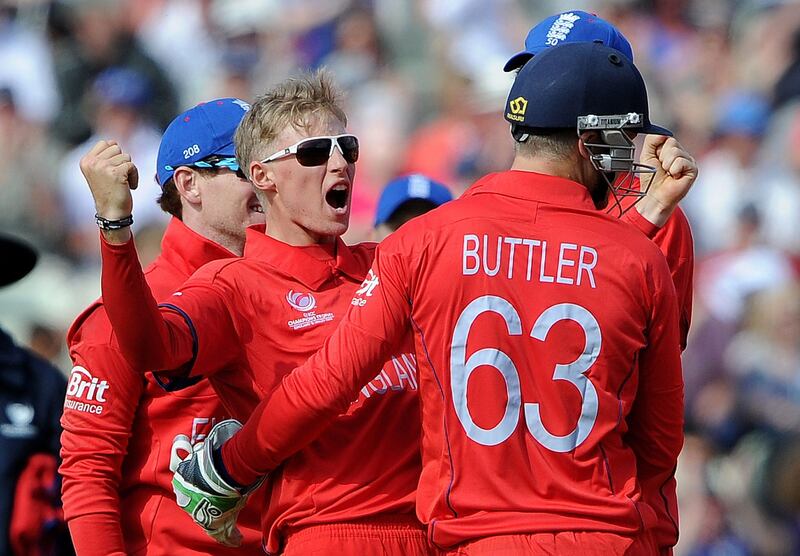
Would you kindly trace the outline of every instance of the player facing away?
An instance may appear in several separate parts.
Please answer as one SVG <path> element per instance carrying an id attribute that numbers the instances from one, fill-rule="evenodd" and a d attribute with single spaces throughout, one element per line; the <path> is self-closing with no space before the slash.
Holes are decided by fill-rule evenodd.
<path id="1" fill-rule="evenodd" d="M 61 442 L 64 510 L 77 553 L 82 555 L 167 554 L 206 553 L 235 554 L 204 534 L 175 503 L 170 481 L 177 462 L 208 434 L 215 423 L 230 417 L 207 381 L 193 381 L 179 392 L 166 392 L 153 377 L 134 372 L 124 355 L 113 345 L 113 333 L 102 300 L 97 300 L 76 319 L 68 334 L 69 351 L 73 364 L 62 417 L 63 431 Z M 157 175 L 163 192 L 158 203 L 173 216 L 164 234 L 161 255 L 145 270 L 145 278 L 156 299 L 166 298 L 205 262 L 242 255 L 246 226 L 264 222 L 264 213 L 248 181 L 240 176 L 234 156 L 233 134 L 250 105 L 238 99 L 222 98 L 197 105 L 176 117 L 163 135 L 159 149 Z M 80 166 L 89 184 L 106 181 L 119 171 L 124 176 L 135 167 L 114 141 L 100 141 L 83 158 Z M 261 554 L 260 511 L 248 508 L 241 516 L 242 554 Z"/>
<path id="2" fill-rule="evenodd" d="M 353 178 L 360 148 L 356 137 L 346 132 L 346 116 L 338 104 L 336 88 L 324 72 L 285 81 L 258 98 L 240 125 L 235 138 L 237 156 L 267 212 L 267 226 L 248 228 L 243 258 L 210 263 L 198 271 L 158 308 L 144 282 L 128 227 L 103 232 L 103 295 L 119 347 L 134 369 L 166 369 L 174 381 L 206 375 L 235 419 L 246 420 L 260 401 L 278 386 L 285 375 L 310 357 L 335 330 L 372 266 L 375 244 L 345 245 L 340 237 L 348 228 Z M 274 469 L 264 486 L 269 490 L 261 521 L 268 553 L 304 556 L 314 554 L 415 556 L 428 553 L 427 535 L 415 515 L 415 490 L 420 471 L 418 386 L 411 334 L 398 336 L 338 417 L 323 435 Z M 238 428 L 231 420 L 207 438 L 201 451 L 208 456 L 199 467 L 195 457 L 180 465 L 186 474 L 216 494 L 195 504 L 191 483 L 177 486 L 178 500 L 205 529 L 225 544 L 236 544 L 235 516 L 249 489 L 237 489 L 222 470 L 209 465 L 211 452 Z M 119 220 L 130 214 L 130 184 L 123 178 L 90 183 L 99 214 Z"/>
<path id="3" fill-rule="evenodd" d="M 655 245 L 620 219 L 596 210 L 595 204 L 616 183 L 602 162 L 608 159 L 618 171 L 645 170 L 653 175 L 652 189 L 667 198 L 679 198 L 697 177 L 694 161 L 666 131 L 650 123 L 645 82 L 631 61 L 603 44 L 583 43 L 556 46 L 538 55 L 518 73 L 504 110 L 517 144 L 512 170 L 483 177 L 463 195 L 393 233 L 379 245 L 373 267 L 338 330 L 308 362 L 287 376 L 241 431 L 213 452 L 209 462 L 225 469 L 234 481 L 247 485 L 301 447 L 345 407 L 396 338 L 412 327 L 418 359 L 422 422 L 422 472 L 417 492 L 417 511 L 435 545 L 452 555 L 525 554 L 651 554 L 668 552 L 678 538 L 674 471 L 683 440 L 683 395 L 675 292 L 665 260 Z M 639 166 L 616 149 L 619 132 L 659 134 L 646 136 Z M 198 462 L 209 461 L 207 453 L 194 455 Z"/>
<path id="4" fill-rule="evenodd" d="M 617 186 L 615 195 L 607 210 L 616 214 L 622 213 L 622 218 L 633 224 L 649 237 L 661 250 L 668 263 L 678 298 L 681 347 L 685 349 L 691 321 L 693 290 L 694 248 L 691 230 L 687 219 L 680 207 L 665 206 L 650 192 L 643 192 L 638 178 L 632 176 Z M 567 10 L 544 19 L 531 28 L 525 40 L 524 49 L 510 58 L 503 68 L 505 72 L 516 71 L 537 54 L 555 45 L 582 42 L 598 42 L 617 50 L 629 60 L 634 61 L 632 45 L 615 26 L 594 14 L 578 10 Z M 631 210 L 635 203 L 636 210 Z"/>

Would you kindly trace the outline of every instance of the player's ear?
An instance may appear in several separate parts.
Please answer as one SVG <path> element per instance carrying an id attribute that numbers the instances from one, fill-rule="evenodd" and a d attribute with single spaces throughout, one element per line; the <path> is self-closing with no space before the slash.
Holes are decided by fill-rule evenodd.
<path id="1" fill-rule="evenodd" d="M 252 161 L 250 164 L 250 180 L 254 187 L 265 192 L 274 192 L 276 189 L 274 176 L 274 172 L 268 163 L 266 164 L 259 161 Z"/>
<path id="2" fill-rule="evenodd" d="M 577 144 L 578 152 L 581 158 L 588 160 L 591 158 L 591 153 L 587 147 L 586 147 L 585 143 L 593 143 L 597 142 L 598 138 L 597 134 L 593 132 L 584 132 L 578 137 Z"/>
<path id="3" fill-rule="evenodd" d="M 181 197 L 191 204 L 201 204 L 201 193 L 199 185 L 198 174 L 188 167 L 184 166 L 180 166 L 174 171 L 173 180 L 177 191 Z"/>

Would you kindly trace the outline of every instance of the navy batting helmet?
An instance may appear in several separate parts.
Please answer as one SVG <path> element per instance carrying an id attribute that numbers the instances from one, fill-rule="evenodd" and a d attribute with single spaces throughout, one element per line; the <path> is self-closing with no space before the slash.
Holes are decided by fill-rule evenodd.
<path id="1" fill-rule="evenodd" d="M 640 73 L 631 61 L 616 50 L 599 43 L 567 43 L 545 49 L 521 68 L 511 88 L 504 111 L 505 119 L 512 124 L 512 129 L 527 131 L 538 129 L 578 128 L 579 118 L 592 116 L 603 117 L 618 117 L 606 127 L 630 128 L 637 132 L 672 136 L 671 131 L 650 122 L 646 87 Z M 588 129 L 604 129 L 602 125 L 589 125 Z"/>

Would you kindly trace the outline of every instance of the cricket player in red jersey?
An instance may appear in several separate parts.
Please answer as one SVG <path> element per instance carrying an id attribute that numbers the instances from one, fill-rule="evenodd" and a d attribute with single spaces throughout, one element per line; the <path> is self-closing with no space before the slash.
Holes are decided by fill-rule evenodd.
<path id="1" fill-rule="evenodd" d="M 559 45 L 536 56 L 518 73 L 505 109 L 518 149 L 511 171 L 488 175 L 459 198 L 403 226 L 379 245 L 371 274 L 353 299 L 351 309 L 335 333 L 305 365 L 287 376 L 241 431 L 212 453 L 211 461 L 239 483 L 248 484 L 299 449 L 343 409 L 397 336 L 412 326 L 418 358 L 422 419 L 423 469 L 417 493 L 417 511 L 434 543 L 451 555 L 527 554 L 668 554 L 678 535 L 673 475 L 683 440 L 683 394 L 675 291 L 664 257 L 650 240 L 631 231 L 629 224 L 596 209 L 596 201 L 607 195 L 622 169 L 651 172 L 653 194 L 675 205 L 696 178 L 696 165 L 669 132 L 650 123 L 645 85 L 635 65 L 615 50 L 594 42 Z M 636 133 L 648 133 L 639 166 L 618 145 Z"/>
<path id="2" fill-rule="evenodd" d="M 692 312 L 694 254 L 694 246 L 690 227 L 687 219 L 680 207 L 664 207 L 651 195 L 641 195 L 640 181 L 633 175 L 616 187 L 609 211 L 618 214 L 638 228 L 658 246 L 667 260 L 676 290 L 680 314 L 681 346 L 685 350 Z M 525 49 L 511 57 L 503 68 L 505 72 L 516 71 L 537 54 L 552 46 L 577 42 L 598 42 L 622 52 L 630 61 L 634 61 L 632 45 L 616 27 L 594 14 L 578 10 L 568 10 L 546 18 L 531 28 L 525 40 Z M 636 204 L 637 210 L 630 210 Z"/>
<path id="3" fill-rule="evenodd" d="M 103 297 L 121 351 L 134 369 L 166 369 L 175 378 L 207 376 L 236 419 L 247 420 L 259 401 L 278 386 L 283 376 L 309 358 L 335 330 L 372 265 L 375 244 L 345 245 L 340 237 L 348 228 L 352 185 L 359 146 L 357 138 L 345 132 L 346 116 L 339 106 L 335 89 L 324 73 L 286 81 L 257 99 L 240 125 L 235 138 L 237 155 L 267 211 L 267 226 L 248 228 L 243 258 L 206 264 L 158 309 L 143 280 L 128 227 L 103 231 Z M 419 421 L 415 355 L 410 333 L 387 345 L 386 358 L 377 363 L 325 434 L 291 457 L 268 478 L 269 498 L 261 521 L 269 553 L 304 556 L 316 554 L 413 556 L 428 553 L 427 535 L 415 515 L 415 491 L 420 472 Z M 231 420 L 208 437 L 198 457 L 178 465 L 191 480 L 175 486 L 178 501 L 205 528 L 227 544 L 235 538 L 235 515 L 248 489 L 239 488 L 210 459 L 213 449 L 239 428 Z M 100 216 L 121 221 L 131 213 L 130 192 L 125 178 L 90 184 Z M 215 496 L 195 502 L 192 480 L 213 491 Z"/>
<path id="4" fill-rule="evenodd" d="M 260 508 L 249 508 L 241 515 L 242 551 L 223 548 L 193 524 L 191 519 L 175 504 L 171 481 L 176 464 L 203 440 L 217 421 L 230 417 L 206 380 L 189 386 L 183 391 L 168 393 L 150 376 L 134 373 L 125 357 L 113 345 L 113 332 L 100 299 L 79 316 L 68 333 L 69 351 L 74 364 L 64 405 L 62 444 L 63 507 L 78 555 L 169 554 L 261 554 Z M 223 98 L 199 105 L 178 116 L 166 130 L 159 149 L 157 175 L 163 189 L 160 205 L 173 216 L 163 237 L 162 254 L 145 270 L 145 279 L 158 300 L 167 297 L 204 263 L 242 254 L 246 226 L 264 222 L 264 213 L 248 181 L 238 176 L 232 136 L 249 106 L 239 99 Z M 114 141 L 101 141 L 83 158 L 81 168 L 89 183 L 107 180 L 115 171 L 124 174 L 131 168 L 129 158 Z"/>

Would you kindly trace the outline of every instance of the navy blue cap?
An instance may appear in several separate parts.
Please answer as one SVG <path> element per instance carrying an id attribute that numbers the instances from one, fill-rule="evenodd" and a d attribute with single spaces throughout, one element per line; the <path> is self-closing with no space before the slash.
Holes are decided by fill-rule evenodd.
<path id="1" fill-rule="evenodd" d="M 95 78 L 92 88 L 93 93 L 102 101 L 114 105 L 141 108 L 151 100 L 151 88 L 148 78 L 136 70 L 124 67 L 113 67 L 103 71 Z"/>
<path id="2" fill-rule="evenodd" d="M 389 220 L 398 208 L 407 201 L 417 199 L 426 200 L 437 206 L 452 200 L 452 194 L 446 186 L 420 174 L 413 174 L 398 178 L 388 183 L 384 188 L 378 201 L 376 213 L 375 227 Z"/>
<path id="3" fill-rule="evenodd" d="M 190 166 L 212 155 L 235 157 L 235 150 L 233 140 L 236 129 L 245 114 L 251 107 L 247 102 L 234 98 L 221 98 L 202 103 L 182 113 L 171 122 L 162 136 L 157 159 L 157 170 L 158 182 L 163 186 L 173 175 L 175 169 L 180 166 Z"/>
<path id="4" fill-rule="evenodd" d="M 525 49 L 508 60 L 503 69 L 507 72 L 512 71 L 523 66 L 529 59 L 550 47 L 568 43 L 591 42 L 599 42 L 624 54 L 629 60 L 633 61 L 633 54 L 631 44 L 616 27 L 594 14 L 578 10 L 570 10 L 549 17 L 543 20 L 530 30 L 525 41 Z"/>
<path id="5" fill-rule="evenodd" d="M 672 136 L 671 131 L 650 122 L 646 85 L 640 73 L 631 60 L 625 57 L 617 50 L 598 43 L 571 43 L 550 47 L 524 65 L 516 77 L 509 94 L 504 111 L 504 118 L 515 126 L 544 129 L 577 129 L 578 116 L 596 115 L 601 116 L 635 113 L 642 115 L 641 121 L 635 126 L 637 132 Z"/>

